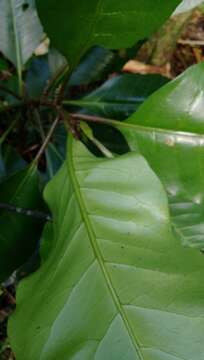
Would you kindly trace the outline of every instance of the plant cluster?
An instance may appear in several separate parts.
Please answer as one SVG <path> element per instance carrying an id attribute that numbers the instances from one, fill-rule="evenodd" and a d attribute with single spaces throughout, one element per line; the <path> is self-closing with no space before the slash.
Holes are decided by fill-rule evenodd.
<path id="1" fill-rule="evenodd" d="M 204 360 L 204 289 L 202 285 L 204 274 L 203 258 L 204 238 L 204 123 L 203 119 L 204 87 L 204 63 L 197 64 L 172 81 L 158 75 L 119 74 L 107 79 L 108 73 L 118 73 L 132 52 L 136 52 L 144 41 L 168 19 L 179 5 L 179 13 L 192 7 L 192 1 L 169 0 L 164 1 L 82 0 L 26 0 L 1 0 L 0 9 L 0 152 L 0 281 L 5 284 L 18 283 L 16 308 L 8 323 L 8 333 L 11 346 L 17 360 Z"/>

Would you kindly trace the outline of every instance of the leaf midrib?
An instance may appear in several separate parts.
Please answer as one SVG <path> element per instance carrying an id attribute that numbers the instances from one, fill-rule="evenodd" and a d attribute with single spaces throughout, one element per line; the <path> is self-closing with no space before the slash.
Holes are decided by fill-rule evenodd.
<path id="1" fill-rule="evenodd" d="M 21 47 L 18 35 L 16 19 L 14 6 L 13 1 L 14 0 L 9 0 L 12 16 L 12 23 L 14 35 L 14 39 L 16 52 L 16 61 L 18 77 L 19 85 L 19 90 L 21 94 L 22 70 L 22 60 Z"/>
<path id="2" fill-rule="evenodd" d="M 66 100 L 62 103 L 65 105 L 72 105 L 80 107 L 94 107 L 101 108 L 103 107 L 113 105 L 111 106 L 118 105 L 122 105 L 120 106 L 129 105 L 135 106 L 139 103 L 143 103 L 145 101 L 146 97 L 142 97 L 136 96 L 134 100 L 123 100 L 111 99 L 111 101 L 105 99 L 97 98 L 94 99 L 90 97 L 88 100 L 88 96 L 86 100 Z"/>
<path id="3" fill-rule="evenodd" d="M 136 337 L 130 324 L 116 292 L 114 289 L 113 285 L 104 263 L 102 254 L 98 245 L 96 239 L 88 214 L 81 192 L 79 183 L 75 174 L 75 169 L 73 159 L 73 137 L 70 136 L 69 140 L 68 151 L 68 168 L 70 172 L 70 176 L 74 191 L 75 192 L 80 211 L 82 219 L 84 222 L 88 235 L 93 252 L 101 270 L 107 286 L 116 308 L 122 319 L 132 343 L 140 360 L 144 360 L 142 354 L 140 350 L 139 343 Z"/>
<path id="4" fill-rule="evenodd" d="M 130 122 L 127 121 L 129 120 L 121 121 L 117 120 L 103 117 L 89 115 L 77 113 L 70 114 L 74 119 L 78 119 L 82 121 L 86 121 L 98 124 L 103 124 L 111 126 L 116 128 L 122 131 L 123 129 L 127 129 L 132 130 L 136 132 L 141 132 L 139 131 L 150 133 L 155 132 L 159 133 L 163 135 L 182 136 L 186 138 L 200 138 L 204 141 L 204 134 L 199 132 L 193 132 L 189 130 L 176 129 L 166 128 L 160 128 L 152 125 L 150 126 L 137 124 Z M 63 102 L 64 106 L 68 102 Z"/>

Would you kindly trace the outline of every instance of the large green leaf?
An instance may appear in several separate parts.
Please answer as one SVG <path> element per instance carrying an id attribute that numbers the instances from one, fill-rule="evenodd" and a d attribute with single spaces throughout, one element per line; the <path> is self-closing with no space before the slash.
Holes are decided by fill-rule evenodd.
<path id="1" fill-rule="evenodd" d="M 168 0 L 164 1 L 156 0 L 153 3 L 152 0 L 116 0 L 91 0 L 87 1 L 81 0 L 76 1 L 74 0 L 37 0 L 39 12 L 44 27 L 54 46 L 64 53 L 71 65 L 76 65 L 81 57 L 91 46 L 100 45 L 105 47 L 116 48 L 129 47 L 139 40 L 148 36 L 168 18 L 176 7 L 180 2 L 180 0 Z"/>
<path id="2" fill-rule="evenodd" d="M 203 255 L 195 250 L 183 247 L 172 234 L 169 217 L 166 195 L 159 181 L 144 159 L 138 153 L 130 153 L 114 159 L 99 159 L 90 154 L 83 145 L 70 139 L 69 145 L 68 158 L 61 170 L 46 189 L 45 196 L 54 217 L 54 222 L 45 228 L 42 250 L 42 268 L 21 283 L 17 297 L 17 309 L 9 324 L 10 340 L 18 360 L 125 360 L 203 360 L 204 322 L 203 316 L 204 302 L 204 290 L 202 283 L 204 274 Z"/>
<path id="3" fill-rule="evenodd" d="M 35 7 L 35 0 L 0 0 L 0 51 L 12 62 L 20 69 L 30 57 L 41 40 L 43 34 L 41 25 L 39 20 L 37 14 Z"/>
<path id="4" fill-rule="evenodd" d="M 168 82 L 168 79 L 159 75 L 142 75 L 126 74 L 117 76 L 107 81 L 99 88 L 83 98 L 78 100 L 65 101 L 64 103 L 81 107 L 92 113 L 102 116 L 116 118 L 122 120 L 126 119 L 129 116 L 136 111 L 136 110 L 146 99 L 149 96 L 160 87 Z"/>
<path id="5" fill-rule="evenodd" d="M 183 73 L 183 74 L 160 89 L 148 99 L 135 115 L 130 118 L 129 122 L 136 123 L 143 126 L 167 129 L 203 135 L 204 131 L 203 104 L 204 92 L 203 94 L 204 78 L 204 62 L 191 67 Z M 144 112 L 146 113 L 144 117 Z"/>
<path id="6" fill-rule="evenodd" d="M 177 234 L 184 245 L 196 246 L 200 248 L 204 247 L 204 146 L 204 123 L 203 119 L 204 103 L 204 62 L 191 68 L 175 80 L 166 85 L 150 97 L 128 121 L 132 127 L 123 131 L 131 147 L 134 150 L 138 149 L 145 157 L 164 185 L 168 194 L 172 218 L 172 222 Z"/>
<path id="7" fill-rule="evenodd" d="M 0 282 L 8 277 L 12 272 L 26 261 L 30 257 L 34 250 L 39 239 L 43 224 L 41 221 L 30 218 L 20 214 L 14 213 L 4 210 L 0 210 Z M 39 209 L 42 205 L 42 200 L 38 186 L 38 174 L 35 167 L 29 167 L 17 173 L 4 181 L 0 187 L 0 203 L 9 204 L 19 207 L 27 208 L 33 210 Z"/>

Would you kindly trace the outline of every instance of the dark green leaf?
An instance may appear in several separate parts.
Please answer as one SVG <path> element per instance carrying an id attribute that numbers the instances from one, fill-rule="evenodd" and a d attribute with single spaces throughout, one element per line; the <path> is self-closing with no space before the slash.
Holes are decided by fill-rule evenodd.
<path id="1" fill-rule="evenodd" d="M 5 80 L 3 80 L 1 84 L 2 84 L 4 88 L 3 90 L 0 87 L 0 95 L 9 105 L 14 104 L 15 104 L 20 101 L 14 96 L 5 90 L 4 89 L 7 89 L 11 91 L 16 94 L 18 94 L 19 82 L 18 76 L 15 74 L 16 75 L 12 75 L 9 79 Z"/>
<path id="2" fill-rule="evenodd" d="M 88 111 L 97 115 L 124 120 L 134 112 L 146 99 L 150 95 L 160 87 L 169 81 L 165 78 L 158 75 L 140 75 L 126 74 L 124 75 L 116 76 L 106 82 L 96 90 L 87 96 L 80 100 L 64 102 L 78 106 L 79 106 L 88 110 Z"/>
<path id="3" fill-rule="evenodd" d="M 6 144 L 2 144 L 4 145 L 0 145 L 0 180 L 7 177 L 12 175 L 26 167 L 26 163 L 16 151 L 10 146 Z"/>
<path id="4" fill-rule="evenodd" d="M 47 148 L 45 153 L 46 157 L 47 165 L 47 175 L 48 179 L 52 179 L 53 175 L 54 176 L 61 166 L 63 164 L 65 155 L 61 149 L 57 146 L 51 143 L 50 143 Z"/>
<path id="5" fill-rule="evenodd" d="M 2 58 L 0 58 L 0 72 L 4 71 L 8 69 L 8 65 L 6 61 Z"/>
<path id="6" fill-rule="evenodd" d="M 1 209 L 0 214 L 0 282 L 8 277 L 12 272 L 26 261 L 33 252 L 39 239 L 42 228 L 42 222 L 19 214 L 9 212 Z M 38 186 L 38 174 L 35 167 L 29 167 L 7 179 L 0 185 L 0 203 L 4 203 L 13 205 L 17 207 L 21 207 L 35 210 L 40 208 L 42 205 L 42 200 Z"/>
<path id="7" fill-rule="evenodd" d="M 33 59 L 29 67 L 28 71 L 26 75 L 26 88 L 27 94 L 31 97 L 35 98 L 39 98 L 42 94 L 48 82 L 50 77 L 50 73 L 49 69 L 47 56 L 42 56 Z"/>
<path id="8" fill-rule="evenodd" d="M 51 40 L 53 45 L 65 55 L 70 63 L 71 67 L 75 66 L 88 49 L 94 45 L 98 45 L 111 48 L 117 48 L 130 47 L 139 40 L 148 36 L 162 24 L 171 14 L 175 8 L 180 2 L 180 0 L 166 0 L 165 2 L 158 0 L 153 1 L 151 0 L 120 0 L 114 1 L 102 0 L 91 0 L 87 1 L 81 0 L 76 1 L 74 0 L 37 0 L 39 12 L 44 28 Z M 66 16 L 69 18 L 65 21 Z"/>
<path id="9" fill-rule="evenodd" d="M 88 52 L 74 72 L 73 72 L 71 78 L 70 76 L 69 86 L 73 86 L 88 85 L 89 83 L 97 81 L 101 79 L 101 78 L 114 61 L 115 56 L 113 52 L 109 50 L 103 48 L 97 47 L 95 47 L 88 51 Z"/>
<path id="10" fill-rule="evenodd" d="M 42 95 L 46 88 L 52 80 L 56 78 L 60 73 L 67 65 L 67 61 L 58 51 L 54 49 L 50 49 L 49 53 L 46 55 L 34 57 L 28 69 L 26 80 L 26 88 L 27 92 L 31 97 L 38 98 Z"/>

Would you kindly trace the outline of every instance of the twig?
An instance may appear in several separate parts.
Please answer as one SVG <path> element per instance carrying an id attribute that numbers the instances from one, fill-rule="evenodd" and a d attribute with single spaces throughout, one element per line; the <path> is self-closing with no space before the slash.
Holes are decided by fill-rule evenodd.
<path id="1" fill-rule="evenodd" d="M 197 46 L 204 46 L 204 41 L 200 40 L 194 40 L 186 39 L 188 40 L 179 39 L 178 42 L 178 44 L 184 45 L 188 45 L 192 47 Z"/>
<path id="2" fill-rule="evenodd" d="M 61 81 L 64 76 L 65 76 L 67 71 L 69 70 L 69 66 L 67 64 L 61 68 L 54 76 L 48 83 L 48 84 L 44 91 L 42 96 L 42 100 L 46 100 L 51 90 L 60 83 L 60 79 Z"/>
<path id="3" fill-rule="evenodd" d="M 76 120 L 80 121 L 84 120 L 93 123 L 97 123 L 109 125 L 115 126 L 120 125 L 122 125 L 123 124 L 119 121 L 113 119 L 109 119 L 101 117 L 89 115 L 76 113 L 69 113 L 70 118 Z"/>
<path id="4" fill-rule="evenodd" d="M 71 75 L 72 74 L 73 66 L 71 68 L 67 63 L 67 67 L 66 65 L 63 74 L 62 72 L 61 80 L 62 80 L 64 76 L 64 82 L 62 82 L 62 84 L 60 88 L 58 96 L 56 100 L 57 100 L 57 104 L 61 104 L 59 103 L 62 102 L 66 89 L 68 83 Z"/>
<path id="5" fill-rule="evenodd" d="M 40 136 L 41 136 L 42 142 L 44 142 L 46 138 L 42 124 L 40 117 L 39 111 L 36 109 L 34 109 L 34 113 L 36 120 L 37 125 L 38 125 Z M 51 179 L 54 175 L 54 172 L 52 166 L 52 162 L 48 151 L 46 149 L 45 151 L 46 159 L 48 171 L 50 177 Z"/>
<path id="6" fill-rule="evenodd" d="M 58 106 L 51 101 L 47 100 L 35 99 L 29 99 L 27 100 L 23 99 L 19 99 L 22 100 L 18 103 L 10 105 L 2 104 L 2 108 L 0 105 L 0 113 L 8 111 L 11 111 L 19 107 L 28 107 L 39 108 L 42 106 L 46 107 L 55 111 L 59 113 L 59 111 Z"/>
<path id="7" fill-rule="evenodd" d="M 19 207 L 17 207 L 13 205 L 4 203 L 0 203 L 0 209 L 10 211 L 8 212 L 13 212 L 18 214 L 30 217 L 41 220 L 48 221 L 52 221 L 52 218 L 50 214 L 48 214 L 35 210 Z"/>
<path id="8" fill-rule="evenodd" d="M 45 135 L 43 127 L 41 121 L 40 115 L 37 109 L 35 107 L 34 112 L 34 114 L 37 126 L 38 126 L 40 135 L 43 142 L 45 141 Z"/>
<path id="9" fill-rule="evenodd" d="M 81 123 L 81 128 L 84 134 L 99 150 L 106 158 L 114 158 L 113 154 L 97 139 L 94 136 L 92 129 L 84 122 Z"/>
<path id="10" fill-rule="evenodd" d="M 37 163 L 44 152 L 49 143 L 50 140 L 61 118 L 61 117 L 60 113 L 56 118 L 51 127 L 42 145 L 39 151 L 34 160 L 34 162 L 36 162 Z"/>
<path id="11" fill-rule="evenodd" d="M 15 306 L 16 304 L 16 300 L 12 294 L 3 286 L 2 285 L 2 289 L 4 294 L 7 298 L 8 303 L 11 305 Z M 8 317 L 8 312 L 7 315 Z"/>

